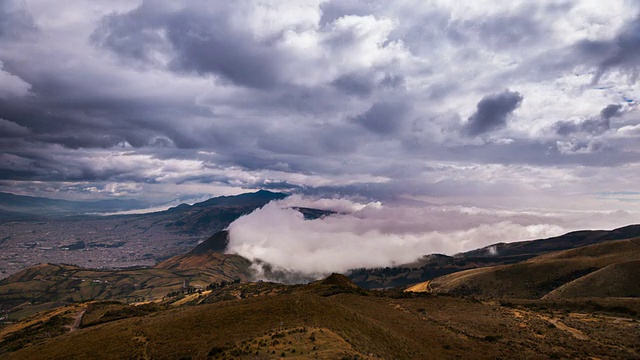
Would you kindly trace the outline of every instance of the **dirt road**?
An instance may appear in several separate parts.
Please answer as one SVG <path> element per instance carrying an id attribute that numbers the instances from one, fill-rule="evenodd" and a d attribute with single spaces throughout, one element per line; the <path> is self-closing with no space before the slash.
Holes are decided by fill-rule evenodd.
<path id="1" fill-rule="evenodd" d="M 82 318 L 86 311 L 86 309 L 82 309 L 74 318 L 74 322 L 70 327 L 70 332 L 73 332 L 78 330 L 81 323 Z"/>

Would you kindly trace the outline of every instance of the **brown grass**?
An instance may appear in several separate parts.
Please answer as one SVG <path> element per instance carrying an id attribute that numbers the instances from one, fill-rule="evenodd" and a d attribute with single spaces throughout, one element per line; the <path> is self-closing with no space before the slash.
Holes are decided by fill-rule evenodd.
<path id="1" fill-rule="evenodd" d="M 517 264 L 475 269 L 459 272 L 434 279 L 430 284 L 436 292 L 497 298 L 538 299 L 577 280 L 576 287 L 570 287 L 565 290 L 559 290 L 552 296 L 556 298 L 564 296 L 570 297 L 591 296 L 640 296 L 640 273 L 636 265 L 640 259 L 640 239 L 614 241 L 543 255 Z M 592 289 L 585 285 L 593 283 Z M 603 270 L 610 266 L 609 270 Z M 579 280 L 584 277 L 584 281 Z"/>
<path id="2" fill-rule="evenodd" d="M 296 288 L 292 292 L 225 301 L 195 306 L 163 309 L 145 316 L 112 321 L 56 337 L 44 343 L 17 351 L 9 358 L 34 359 L 44 354 L 53 359 L 77 359 L 90 358 L 109 359 L 132 358 L 174 359 L 186 358 L 197 359 L 233 357 L 248 358 L 273 358 L 284 354 L 288 357 L 315 358 L 315 352 L 326 358 L 361 357 L 396 359 L 454 358 L 521 358 L 544 359 L 552 357 L 583 358 L 590 356 L 601 358 L 638 358 L 636 322 L 596 316 L 597 326 L 593 326 L 593 318 L 581 318 L 570 312 L 521 308 L 519 317 L 514 315 L 514 308 L 451 297 L 406 294 L 404 298 L 389 297 L 381 293 L 360 294 L 348 293 L 326 296 L 317 287 L 332 285 L 316 285 Z M 583 341 L 556 325 L 552 327 L 546 317 L 582 333 L 590 340 Z M 311 340 L 313 332 L 318 343 Z M 322 330 L 326 335 L 317 335 Z"/>

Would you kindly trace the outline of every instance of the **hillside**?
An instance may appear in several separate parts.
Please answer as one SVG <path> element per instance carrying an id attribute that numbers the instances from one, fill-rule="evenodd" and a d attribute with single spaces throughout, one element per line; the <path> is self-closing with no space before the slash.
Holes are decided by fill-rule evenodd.
<path id="1" fill-rule="evenodd" d="M 460 295 L 470 295 L 495 298 L 507 298 L 530 299 L 551 298 L 555 299 L 589 297 L 640 297 L 640 267 L 638 266 L 640 258 L 640 239 L 611 241 L 543 255 L 515 264 L 480 268 L 455 273 L 434 279 L 430 283 L 431 291 Z"/>
<path id="2" fill-rule="evenodd" d="M 360 286 L 367 288 L 384 288 L 410 285 L 465 270 L 502 265 L 514 264 L 543 254 L 611 241 L 640 237 L 640 225 L 632 225 L 612 230 L 577 231 L 546 239 L 506 243 L 499 243 L 475 250 L 450 256 L 438 254 L 427 255 L 413 263 L 385 268 L 363 269 L 354 269 L 349 273 L 349 277 Z"/>
<path id="3" fill-rule="evenodd" d="M 250 261 L 240 256 L 231 254 L 224 254 L 216 252 L 207 252 L 205 253 L 178 255 L 159 263 L 154 267 L 158 269 L 177 270 L 207 270 L 227 274 L 232 274 L 232 277 L 246 279 L 249 273 L 248 269 L 251 264 Z"/>
<path id="4" fill-rule="evenodd" d="M 118 270 L 96 270 L 67 265 L 41 264 L 28 268 L 0 281 L 0 310 L 6 311 L 10 319 L 18 320 L 42 310 L 58 307 L 70 303 L 91 300 L 118 300 L 126 302 L 161 299 L 171 292 L 182 289 L 185 284 L 190 287 L 197 286 L 204 288 L 213 283 L 237 281 L 247 281 L 249 276 L 248 264 L 246 260 L 237 256 L 218 255 L 215 259 L 209 259 L 208 266 L 193 268 L 175 268 L 171 269 L 155 268 L 145 268 Z"/>
<path id="5" fill-rule="evenodd" d="M 284 199 L 288 195 L 267 191 L 262 190 L 252 193 L 248 193 L 232 196 L 224 196 L 212 198 L 208 200 L 191 205 L 183 204 L 165 211 L 142 215 L 138 217 L 156 222 L 161 220 L 167 229 L 173 229 L 192 234 L 199 234 L 208 236 L 218 231 L 222 230 L 237 218 L 265 205 L 271 201 Z"/>
<path id="6" fill-rule="evenodd" d="M 33 359 L 45 356 L 51 359 L 111 359 L 134 358 L 170 359 L 274 359 L 278 358 L 331 359 L 524 358 L 530 359 L 571 358 L 631 359 L 638 357 L 636 325 L 631 319 L 581 315 L 566 311 L 538 310 L 486 304 L 465 299 L 427 295 L 414 295 L 391 292 L 364 291 L 338 275 L 326 280 L 303 286 L 289 286 L 266 283 L 233 284 L 199 296 L 216 301 L 183 306 L 147 305 L 137 307 L 113 303 L 88 303 L 84 309 L 71 307 L 26 320 L 0 332 L 0 354 L 10 359 Z M 79 317 L 81 325 L 73 331 L 68 330 Z"/>
<path id="7" fill-rule="evenodd" d="M 223 253 L 226 249 L 229 243 L 229 234 L 227 230 L 224 230 L 217 232 L 198 245 L 186 255 L 196 255 L 208 253 L 213 252 Z"/>
<path id="8" fill-rule="evenodd" d="M 556 300 L 559 299 L 584 298 L 599 297 L 597 298 L 616 297 L 638 297 L 640 293 L 640 260 L 633 260 L 611 264 L 584 276 L 563 285 L 545 295 L 542 299 Z"/>
<path id="9" fill-rule="evenodd" d="M 473 357 L 482 358 L 539 358 L 560 357 L 637 358 L 635 322 L 640 314 L 640 239 L 610 240 L 630 233 L 629 228 L 608 232 L 581 232 L 558 238 L 560 243 L 550 244 L 551 239 L 505 245 L 503 261 L 512 261 L 523 254 L 586 243 L 594 244 L 544 254 L 513 264 L 483 267 L 452 273 L 412 287 L 413 293 L 398 290 L 373 291 L 361 288 L 346 276 L 339 274 L 305 285 L 287 285 L 264 282 L 249 282 L 251 262 L 239 256 L 223 254 L 229 240 L 227 231 L 219 231 L 187 253 L 162 261 L 154 267 L 116 270 L 97 270 L 68 265 L 42 264 L 28 268 L 0 281 L 0 304 L 6 326 L 0 326 L 0 354 L 10 354 L 10 358 L 36 358 L 45 351 L 52 358 L 277 358 L 286 357 L 313 358 L 393 358 L 404 359 Z M 421 259 L 435 269 L 456 270 L 451 265 L 451 257 L 432 255 Z M 469 252 L 478 260 L 485 249 Z M 489 263 L 477 261 L 458 264 L 468 266 Z M 483 303 L 475 299 L 498 300 Z"/>
<path id="10" fill-rule="evenodd" d="M 205 270 L 226 275 L 235 278 L 246 280 L 250 277 L 250 271 L 251 261 L 240 256 L 232 254 L 225 254 L 222 252 L 226 249 L 229 240 L 227 231 L 223 230 L 216 233 L 203 242 L 198 245 L 192 250 L 185 254 L 174 256 L 157 264 L 155 268 L 159 269 L 174 270 Z"/>

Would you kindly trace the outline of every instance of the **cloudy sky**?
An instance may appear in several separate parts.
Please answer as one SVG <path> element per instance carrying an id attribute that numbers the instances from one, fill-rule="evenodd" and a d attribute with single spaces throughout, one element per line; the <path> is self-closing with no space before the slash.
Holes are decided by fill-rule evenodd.
<path id="1" fill-rule="evenodd" d="M 603 212 L 640 210 L 640 142 L 638 70 L 640 66 L 640 8 L 637 1 L 380 1 L 376 0 L 206 1 L 106 1 L 0 0 L 0 191 L 68 199 L 132 197 L 157 203 L 262 189 L 399 204 L 466 205 L 521 211 L 532 209 Z"/>

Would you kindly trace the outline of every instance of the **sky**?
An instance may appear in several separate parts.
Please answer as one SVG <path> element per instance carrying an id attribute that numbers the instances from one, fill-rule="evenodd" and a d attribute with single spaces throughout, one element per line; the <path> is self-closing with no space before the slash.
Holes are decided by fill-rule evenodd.
<path id="1" fill-rule="evenodd" d="M 455 205 L 516 211 L 537 209 L 602 213 L 639 211 L 640 131 L 638 71 L 640 64 L 640 7 L 637 1 L 385 1 L 372 0 L 218 1 L 106 1 L 0 0 L 0 191 L 68 199 L 135 198 L 157 204 L 182 199 L 234 194 L 262 189 L 329 198 L 347 198 L 361 203 Z"/>

